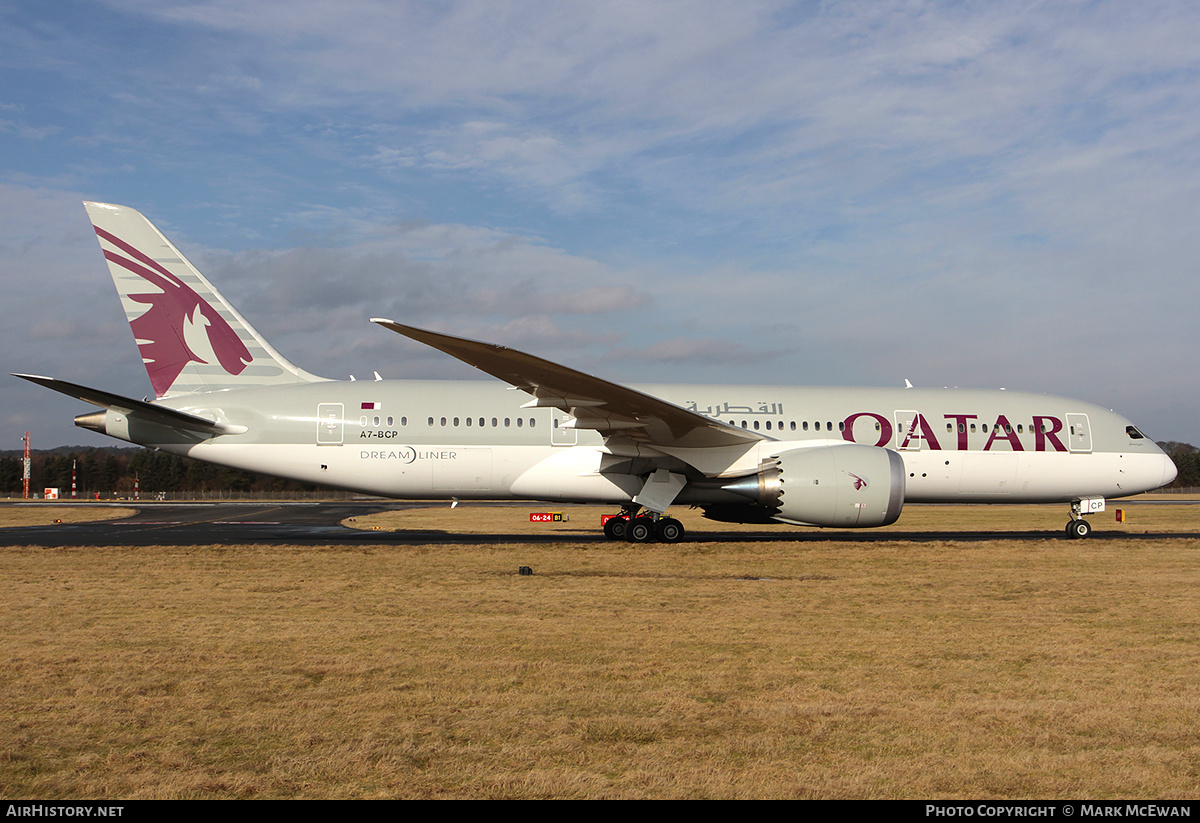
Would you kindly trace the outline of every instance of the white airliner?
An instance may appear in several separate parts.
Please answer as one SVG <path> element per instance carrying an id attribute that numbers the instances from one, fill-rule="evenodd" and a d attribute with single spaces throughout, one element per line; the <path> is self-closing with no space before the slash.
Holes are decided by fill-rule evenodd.
<path id="1" fill-rule="evenodd" d="M 564 501 L 608 504 L 621 513 L 606 520 L 603 531 L 611 539 L 678 541 L 684 527 L 665 513 L 672 504 L 701 506 L 706 516 L 720 521 L 866 528 L 892 524 L 906 502 L 1070 503 L 1067 535 L 1082 538 L 1092 530 L 1083 515 L 1104 509 L 1104 500 L 1159 488 L 1177 475 L 1171 459 L 1126 419 L 1098 406 L 1064 398 L 1011 391 L 672 385 L 625 387 L 519 351 L 378 319 L 372 322 L 453 356 L 503 381 L 335 381 L 311 375 L 280 355 L 141 213 L 125 206 L 85 203 L 154 388 L 155 400 L 136 400 L 42 376 L 16 375 L 103 408 L 74 418 L 77 425 L 123 440 L 227 466 L 328 486 L 396 498 Z"/>

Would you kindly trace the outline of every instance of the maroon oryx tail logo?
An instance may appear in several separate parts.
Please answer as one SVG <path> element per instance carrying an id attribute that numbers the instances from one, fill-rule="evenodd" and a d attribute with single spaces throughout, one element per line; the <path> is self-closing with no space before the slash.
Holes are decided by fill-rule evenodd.
<path id="1" fill-rule="evenodd" d="M 861 490 L 869 486 L 868 480 L 852 473 L 847 472 L 854 480 L 853 486 L 855 490 Z"/>
<path id="2" fill-rule="evenodd" d="M 212 351 L 225 371 L 232 375 L 240 374 L 254 358 L 237 334 L 216 309 L 190 287 L 150 257 L 103 229 L 95 227 L 97 235 L 122 251 L 126 256 L 105 249 L 104 254 L 109 261 L 139 276 L 162 291 L 127 294 L 132 301 L 150 306 L 144 313 L 129 321 L 157 397 L 163 396 L 188 364 L 194 362 L 205 364 L 209 362 L 192 350 L 187 341 L 187 327 L 204 328 Z"/>

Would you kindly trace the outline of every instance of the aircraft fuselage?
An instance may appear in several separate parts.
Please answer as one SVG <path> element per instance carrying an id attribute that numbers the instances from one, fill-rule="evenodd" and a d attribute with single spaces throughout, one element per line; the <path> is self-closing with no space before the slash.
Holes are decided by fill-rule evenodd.
<path id="1" fill-rule="evenodd" d="M 527 395 L 485 381 L 330 381 L 264 389 L 241 389 L 162 400 L 157 403 L 225 423 L 243 432 L 206 438 L 109 410 L 104 431 L 116 437 L 232 467 L 278 475 L 327 486 L 401 498 L 528 499 L 621 503 L 640 490 L 650 460 L 661 467 L 665 454 L 675 469 L 696 479 L 675 501 L 687 504 L 744 502 L 705 478 L 735 477 L 755 472 L 767 456 L 792 448 L 851 443 L 895 449 L 903 458 L 907 502 L 1063 502 L 1082 497 L 1120 497 L 1156 488 L 1173 478 L 1175 470 L 1168 457 L 1125 418 L 1093 404 L 1040 394 L 988 390 L 662 385 L 632 387 L 715 420 L 761 433 L 769 439 L 726 449 L 668 449 L 634 444 L 616 451 L 594 430 L 572 428 L 570 415 L 556 408 L 527 408 Z"/>

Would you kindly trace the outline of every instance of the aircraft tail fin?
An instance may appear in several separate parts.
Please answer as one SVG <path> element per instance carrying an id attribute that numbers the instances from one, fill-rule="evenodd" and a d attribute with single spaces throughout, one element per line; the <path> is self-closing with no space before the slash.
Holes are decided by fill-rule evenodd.
<path id="1" fill-rule="evenodd" d="M 251 386 L 300 383 L 324 380 L 296 367 L 273 348 L 145 216 L 130 207 L 86 201 L 87 208 L 157 398 Z"/>

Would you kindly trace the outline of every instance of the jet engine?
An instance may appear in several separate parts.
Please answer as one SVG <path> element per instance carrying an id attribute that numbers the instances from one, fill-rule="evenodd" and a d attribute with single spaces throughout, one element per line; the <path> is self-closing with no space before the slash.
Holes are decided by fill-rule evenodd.
<path id="1" fill-rule="evenodd" d="M 764 519 L 764 515 L 778 521 L 794 524 L 849 528 L 889 525 L 898 519 L 904 502 L 905 480 L 903 460 L 897 452 L 877 447 L 848 443 L 786 450 L 763 461 L 757 474 L 726 483 L 720 488 L 747 497 L 760 507 L 745 513 L 751 522 Z M 720 506 L 720 510 L 705 514 L 716 519 L 728 519 L 730 506 Z"/>

